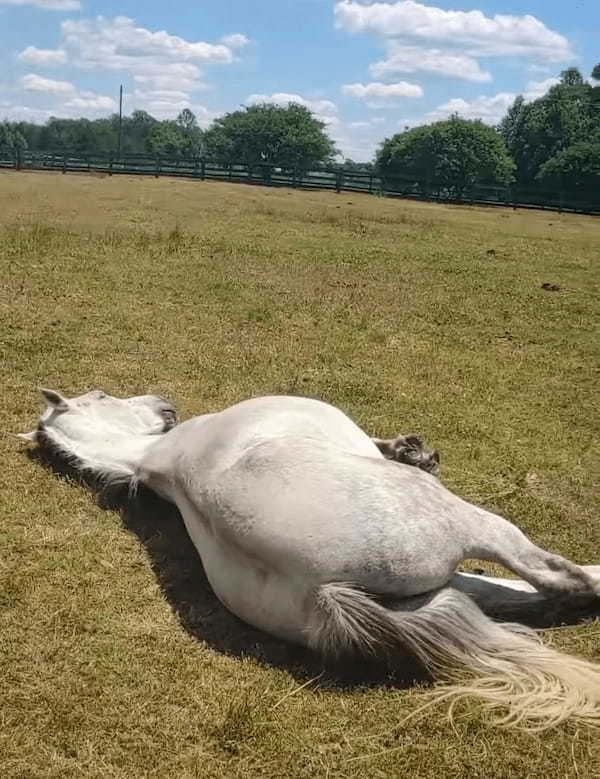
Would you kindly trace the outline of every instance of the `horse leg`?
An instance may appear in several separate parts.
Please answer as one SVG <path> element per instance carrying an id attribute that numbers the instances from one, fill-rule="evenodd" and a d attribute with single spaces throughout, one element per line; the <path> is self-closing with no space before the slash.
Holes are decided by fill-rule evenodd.
<path id="1" fill-rule="evenodd" d="M 450 580 L 450 586 L 467 594 L 474 600 L 486 615 L 503 621 L 516 622 L 539 629 L 558 625 L 577 624 L 586 619 L 600 617 L 600 599 L 575 607 L 572 601 L 566 601 L 536 590 L 532 585 L 522 579 L 495 577 L 458 572 Z M 583 571 L 600 580 L 600 566 L 582 566 Z"/>
<path id="2" fill-rule="evenodd" d="M 503 518 L 473 506 L 467 524 L 472 537 L 465 545 L 466 552 L 465 559 L 473 558 L 498 562 L 531 584 L 536 589 L 549 595 L 582 600 L 592 600 L 600 597 L 600 575 L 586 570 L 562 556 L 548 552 L 532 543 L 518 528 Z"/>
<path id="3" fill-rule="evenodd" d="M 386 459 L 417 467 L 435 475 L 439 475 L 440 456 L 436 450 L 432 450 L 419 436 L 412 434 L 408 435 L 399 435 L 393 439 L 385 439 L 375 438 L 371 439 Z"/>

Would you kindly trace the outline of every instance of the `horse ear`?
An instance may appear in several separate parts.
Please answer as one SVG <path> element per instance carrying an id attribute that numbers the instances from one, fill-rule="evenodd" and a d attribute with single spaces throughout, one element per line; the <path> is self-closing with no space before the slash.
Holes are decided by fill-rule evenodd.
<path id="1" fill-rule="evenodd" d="M 439 465 L 440 463 L 440 455 L 438 451 L 436 450 L 435 450 L 432 455 L 435 462 Z"/>
<path id="2" fill-rule="evenodd" d="M 40 388 L 41 393 L 51 407 L 58 411 L 66 411 L 68 408 L 68 401 L 56 391 L 44 388 Z"/>
<path id="3" fill-rule="evenodd" d="M 20 438 L 29 442 L 34 442 L 34 444 L 37 440 L 37 431 L 32 431 L 28 433 L 17 433 L 16 436 Z"/>

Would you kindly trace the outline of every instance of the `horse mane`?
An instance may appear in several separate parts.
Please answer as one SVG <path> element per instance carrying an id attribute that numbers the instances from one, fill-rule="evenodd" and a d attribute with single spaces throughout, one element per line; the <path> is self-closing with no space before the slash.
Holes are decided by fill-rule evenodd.
<path id="1" fill-rule="evenodd" d="M 40 422 L 37 429 L 35 438 L 38 448 L 37 454 L 56 471 L 67 475 L 100 495 L 103 503 L 111 504 L 125 495 L 131 499 L 136 498 L 138 487 L 138 480 L 134 471 L 104 468 L 92 463 L 79 455 L 67 446 L 64 440 L 54 435 L 52 430 Z"/>

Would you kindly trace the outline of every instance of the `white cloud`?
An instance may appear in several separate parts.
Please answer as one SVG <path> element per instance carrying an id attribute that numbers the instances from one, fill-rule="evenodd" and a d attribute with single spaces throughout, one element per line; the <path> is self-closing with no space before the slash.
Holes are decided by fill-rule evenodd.
<path id="1" fill-rule="evenodd" d="M 100 16 L 90 20 L 68 20 L 62 23 L 63 44 L 72 63 L 84 69 L 123 71 L 129 74 L 139 87 L 133 94 L 137 102 L 136 106 L 164 118 L 192 104 L 193 93 L 206 88 L 201 67 L 215 65 L 228 65 L 236 61 L 235 51 L 249 43 L 249 38 L 239 33 L 226 36 L 216 43 L 187 40 L 164 31 L 152 31 L 138 25 L 130 18 L 123 16 L 108 18 Z M 172 99 L 165 94 L 170 91 L 177 93 Z"/>
<path id="2" fill-rule="evenodd" d="M 563 62 L 571 59 L 574 55 L 569 41 L 562 35 L 550 29 L 534 16 L 528 14 L 521 16 L 499 14 L 489 17 L 479 10 L 466 11 L 455 11 L 424 5 L 413 0 L 401 0 L 395 3 L 377 2 L 367 5 L 351 0 L 342 0 L 336 3 L 334 10 L 336 27 L 352 32 L 370 32 L 387 39 L 395 39 L 409 44 L 422 43 L 437 43 L 471 56 L 523 56 L 555 62 Z"/>
<path id="3" fill-rule="evenodd" d="M 311 100 L 294 93 L 275 93 L 270 95 L 264 94 L 251 94 L 243 103 L 250 105 L 266 103 L 271 103 L 282 106 L 286 106 L 291 103 L 295 103 L 306 107 L 320 120 L 329 125 L 334 124 L 338 121 L 336 104 L 330 100 L 320 99 Z"/>
<path id="4" fill-rule="evenodd" d="M 50 50 L 46 49 L 39 49 L 33 46 L 29 46 L 17 55 L 19 61 L 32 65 L 40 67 L 52 66 L 65 64 L 67 61 L 67 56 L 65 51 L 61 49 Z"/>
<path id="5" fill-rule="evenodd" d="M 384 60 L 371 64 L 368 70 L 372 76 L 378 78 L 387 78 L 396 76 L 400 73 L 410 73 L 423 72 L 442 76 L 458 78 L 475 82 L 488 82 L 492 80 L 491 74 L 481 69 L 478 61 L 474 58 L 461 53 L 448 52 L 437 49 L 427 49 L 417 46 L 399 45 L 392 41 L 388 46 L 389 50 L 388 57 Z"/>
<path id="6" fill-rule="evenodd" d="M 148 91 L 141 89 L 136 89 L 129 96 L 139 100 L 150 100 L 154 99 L 174 103 L 185 103 L 187 100 L 187 93 L 183 91 L 169 90 L 152 90 Z"/>
<path id="7" fill-rule="evenodd" d="M 109 96 L 98 95 L 92 92 L 82 91 L 77 94 L 65 103 L 66 108 L 71 108 L 80 109 L 84 111 L 98 111 L 102 112 L 115 111 L 117 108 L 117 102 Z"/>
<path id="8" fill-rule="evenodd" d="M 222 37 L 218 42 L 190 41 L 162 30 L 153 31 L 137 25 L 132 19 L 124 16 L 109 18 L 99 16 L 93 19 L 64 21 L 61 26 L 62 40 L 60 47 L 54 50 L 29 46 L 17 55 L 20 61 L 38 67 L 66 64 L 86 70 L 118 71 L 121 78 L 129 76 L 134 86 L 126 95 L 126 107 L 128 111 L 138 108 L 146 110 L 160 118 L 172 118 L 184 108 L 190 108 L 196 112 L 200 123 L 208 124 L 216 115 L 211 109 L 196 105 L 193 96 L 195 92 L 207 88 L 203 75 L 203 68 L 214 65 L 229 65 L 237 60 L 237 52 L 251 42 L 244 34 L 236 33 Z M 115 101 L 110 97 L 80 90 L 69 82 L 47 79 L 37 74 L 30 73 L 21 78 L 20 86 L 28 93 L 36 92 L 65 99 L 53 112 L 67 115 L 69 111 L 94 112 L 115 110 Z"/>
<path id="9" fill-rule="evenodd" d="M 174 119 L 182 110 L 188 108 L 194 112 L 199 126 L 206 129 L 218 115 L 222 115 L 222 111 L 216 111 L 199 104 L 192 103 L 187 92 L 180 90 L 164 89 L 166 90 L 154 89 L 147 90 L 136 88 L 133 92 L 124 94 L 125 101 L 129 112 L 136 110 L 145 110 L 157 119 Z"/>
<path id="10" fill-rule="evenodd" d="M 188 93 L 206 89 L 207 85 L 201 78 L 201 72 L 196 65 L 188 63 L 159 63 L 149 61 L 136 63 L 132 71 L 133 80 L 148 89 L 165 90 L 171 89 L 175 91 L 184 90 Z"/>
<path id="11" fill-rule="evenodd" d="M 481 67 L 478 57 L 520 57 L 529 59 L 538 70 L 549 63 L 566 62 L 574 57 L 571 44 L 563 35 L 550 29 L 540 20 L 530 14 L 520 15 L 496 14 L 489 17 L 480 10 L 464 11 L 449 10 L 411 0 L 363 3 L 356 0 L 339 0 L 334 7 L 336 27 L 352 33 L 369 33 L 380 38 L 386 50 L 386 57 L 371 64 L 368 71 L 373 78 L 384 81 L 395 81 L 400 74 L 423 73 L 481 83 L 492 81 L 490 72 Z M 501 100 L 494 98 L 479 98 L 460 106 L 466 110 L 481 110 L 487 115 L 494 115 Z M 492 106 L 488 101 L 493 99 L 497 101 Z"/>
<path id="12" fill-rule="evenodd" d="M 220 43 L 221 43 L 231 49 L 235 49 L 242 48 L 246 46 L 250 43 L 250 39 L 246 36 L 242 34 L 236 33 L 235 34 L 227 35 L 220 38 Z"/>
<path id="13" fill-rule="evenodd" d="M 480 119 L 488 124 L 496 124 L 500 121 L 514 101 L 515 95 L 511 93 L 500 93 L 491 97 L 481 96 L 469 102 L 460 98 L 452 99 L 441 105 L 433 112 L 429 114 L 429 121 L 446 118 L 455 113 L 466 119 Z"/>
<path id="14" fill-rule="evenodd" d="M 510 92 L 502 92 L 492 96 L 481 96 L 469 101 L 459 98 L 452 99 L 438 106 L 435 110 L 430 112 L 417 121 L 413 120 L 403 120 L 397 123 L 402 126 L 420 124 L 446 119 L 452 114 L 456 114 L 466 119 L 480 119 L 485 123 L 495 125 L 500 122 L 518 95 Z M 555 78 L 550 78 L 543 81 L 532 81 L 528 82 L 526 89 L 522 94 L 526 102 L 530 102 L 543 96 L 553 86 L 560 81 Z"/>
<path id="15" fill-rule="evenodd" d="M 50 79 L 34 74 L 27 74 L 20 79 L 20 86 L 27 91 L 37 92 L 52 96 L 61 100 L 57 108 L 62 115 L 71 115 L 78 112 L 106 112 L 116 110 L 117 106 L 116 102 L 112 97 L 102 95 L 86 90 L 80 90 L 72 82 Z"/>
<path id="16" fill-rule="evenodd" d="M 30 91 L 36 91 L 54 95 L 62 95 L 73 94 L 77 91 L 75 85 L 70 82 L 50 79 L 42 77 L 36 74 L 27 74 L 21 78 L 20 82 L 24 89 Z"/>
<path id="17" fill-rule="evenodd" d="M 204 129 L 208 128 L 217 117 L 223 115 L 224 111 L 216 111 L 199 104 L 193 104 L 189 107 L 195 115 L 199 126 Z"/>
<path id="18" fill-rule="evenodd" d="M 158 118 L 174 118 L 184 107 L 193 110 L 202 126 L 206 126 L 217 116 L 216 112 L 194 101 L 194 93 L 207 87 L 203 72 L 208 66 L 229 65 L 237 61 L 241 49 L 250 43 L 249 38 L 241 33 L 226 35 L 215 43 L 187 40 L 162 30 L 154 31 L 138 25 L 130 18 L 123 16 L 112 18 L 99 16 L 93 19 L 67 20 L 61 24 L 62 38 L 60 46 L 53 50 L 29 46 L 18 54 L 19 61 L 39 68 L 69 63 L 72 67 L 88 70 L 115 72 L 116 78 L 132 86 L 125 95 L 127 112 L 137 109 L 147 110 Z M 99 114 L 117 110 L 113 97 L 79 89 L 71 82 L 44 78 L 36 73 L 29 73 L 20 79 L 19 88 L 44 108 L 30 110 L 42 118 L 47 118 L 46 114 L 66 116 Z M 15 93 L 9 103 L 11 115 L 27 113 Z M 54 102 L 51 112 L 45 110 L 49 100 Z M 53 2 L 72 2 L 72 0 L 53 0 Z M 327 112 L 327 105 L 320 108 Z"/>
<path id="19" fill-rule="evenodd" d="M 145 28 L 137 26 L 133 20 L 125 16 L 121 16 L 110 19 L 100 16 L 95 19 L 78 21 L 68 20 L 62 23 L 62 31 L 66 44 L 78 53 L 80 64 L 85 67 L 98 67 L 114 69 L 135 69 L 136 63 L 147 61 L 177 63 L 193 62 L 205 64 L 229 64 L 234 60 L 231 48 L 223 43 L 213 44 L 201 41 L 191 42 L 163 31 L 153 32 Z"/>
<path id="20" fill-rule="evenodd" d="M 331 133 L 343 157 L 348 157 L 358 161 L 366 161 L 372 159 L 377 148 L 386 132 L 381 126 L 383 121 L 372 121 L 359 121 L 346 124 L 342 123 Z"/>
<path id="21" fill-rule="evenodd" d="M 136 89 L 131 93 L 126 93 L 124 98 L 129 111 L 140 109 L 147 111 L 153 116 L 158 119 L 173 119 L 185 108 L 191 108 L 189 95 L 186 91 L 153 89 L 148 90 L 140 89 Z"/>
<path id="22" fill-rule="evenodd" d="M 398 99 L 405 98 L 421 98 L 423 95 L 423 89 L 418 85 L 402 81 L 397 83 L 387 84 L 378 82 L 374 82 L 367 84 L 358 83 L 342 85 L 342 92 L 345 94 L 366 102 L 369 107 L 383 107 L 395 105 Z"/>
<path id="23" fill-rule="evenodd" d="M 527 85 L 526 90 L 523 94 L 526 101 L 529 102 L 539 98 L 546 94 L 550 88 L 560 83 L 560 79 L 556 78 L 548 78 L 541 81 L 529 81 Z"/>
<path id="24" fill-rule="evenodd" d="M 50 110 L 33 107 L 7 101 L 0 101 L 0 118 L 14 121 L 27 121 L 37 123 L 43 123 L 49 119 L 53 114 Z"/>
<path id="25" fill-rule="evenodd" d="M 384 117 L 373 117 L 369 119 L 351 122 L 348 125 L 349 128 L 356 129 L 369 129 L 377 126 L 382 124 L 386 121 Z"/>
<path id="26" fill-rule="evenodd" d="M 554 69 L 552 65 L 546 64 L 542 64 L 533 62 L 529 64 L 528 69 L 532 74 L 540 75 L 544 75 L 548 76 Z"/>
<path id="27" fill-rule="evenodd" d="M 11 5 L 18 6 L 33 5 L 48 10 L 78 10 L 81 6 L 79 0 L 0 0 L 0 5 Z"/>

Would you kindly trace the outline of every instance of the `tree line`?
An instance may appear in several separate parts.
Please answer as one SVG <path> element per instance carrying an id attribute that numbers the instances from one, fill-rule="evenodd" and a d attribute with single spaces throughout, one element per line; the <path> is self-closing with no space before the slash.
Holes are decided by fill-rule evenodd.
<path id="1" fill-rule="evenodd" d="M 372 163 L 358 163 L 347 159 L 340 165 L 336 146 L 327 133 L 327 127 L 304 106 L 293 104 L 283 107 L 271 104 L 253 105 L 215 119 L 208 131 L 200 128 L 192 111 L 184 109 L 175 120 L 160 121 L 140 109 L 120 120 L 118 115 L 94 120 L 50 118 L 43 126 L 28 122 L 0 122 L 0 151 L 19 150 L 117 154 L 147 154 L 173 158 L 201 157 L 225 165 L 239 163 L 268 170 L 273 167 L 299 172 L 329 166 L 349 171 L 375 172 L 392 188 L 398 180 L 418 182 L 424 193 L 441 191 L 451 197 L 462 197 L 476 186 L 546 187 L 569 195 L 600 194 L 600 85 L 600 64 L 595 67 L 588 82 L 575 67 L 562 72 L 559 82 L 540 98 L 527 103 L 522 96 L 517 97 L 497 127 L 457 117 L 409 129 L 383 140 Z"/>
<path id="2" fill-rule="evenodd" d="M 476 186 L 516 186 L 524 189 L 536 187 L 562 191 L 566 196 L 588 196 L 600 201 L 600 87 L 586 81 L 577 68 L 570 68 L 562 73 L 558 84 L 551 87 L 544 96 L 527 103 L 522 95 L 517 97 L 498 126 L 492 127 L 480 121 L 468 121 L 457 117 L 408 130 L 384 141 L 377 152 L 376 167 L 384 177 L 407 176 L 423 183 L 423 189 L 431 191 L 443 189 L 451 196 L 460 197 Z M 593 69 L 592 79 L 600 82 L 600 64 Z"/>

